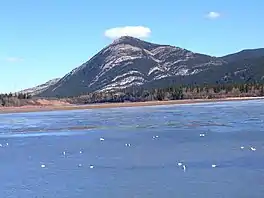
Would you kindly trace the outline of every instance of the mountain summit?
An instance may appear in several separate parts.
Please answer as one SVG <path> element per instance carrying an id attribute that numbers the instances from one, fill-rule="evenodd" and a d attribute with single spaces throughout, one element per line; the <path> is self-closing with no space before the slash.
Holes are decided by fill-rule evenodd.
<path id="1" fill-rule="evenodd" d="M 184 76 L 193 75 L 205 70 L 209 67 L 222 65 L 223 61 L 207 55 L 199 54 L 177 47 L 166 45 L 161 45 L 148 42 L 136 38 L 125 36 L 114 41 L 108 46 L 103 49 L 88 61 L 79 67 L 67 74 L 56 83 L 40 94 L 43 96 L 72 96 L 94 91 L 101 91 L 122 89 L 134 86 L 138 86 L 161 79 L 173 76 Z"/>
<path id="2" fill-rule="evenodd" d="M 142 48 L 149 50 L 153 49 L 155 47 L 160 46 L 157 44 L 155 44 L 141 40 L 140 39 L 129 36 L 123 36 L 119 38 L 113 41 L 114 42 L 110 45 L 118 45 L 122 44 L 125 45 L 129 45 L 137 47 Z"/>
<path id="3" fill-rule="evenodd" d="M 123 36 L 115 40 L 109 45 L 104 48 L 89 60 L 80 66 L 76 68 L 57 81 L 39 94 L 40 96 L 55 97 L 75 96 L 85 94 L 89 92 L 100 91 L 113 91 L 137 86 L 144 87 L 156 87 L 169 84 L 170 82 L 187 84 L 196 83 L 213 83 L 232 79 L 241 80 L 245 80 L 245 75 L 249 74 L 252 75 L 252 71 L 248 67 L 248 61 L 246 69 L 243 61 L 236 65 L 234 62 L 235 57 L 240 57 L 239 54 L 219 58 L 197 53 L 181 48 L 173 46 L 156 44 L 148 42 L 135 38 L 127 36 Z M 233 60 L 230 66 L 228 60 Z M 258 65 L 258 61 L 254 63 Z"/>

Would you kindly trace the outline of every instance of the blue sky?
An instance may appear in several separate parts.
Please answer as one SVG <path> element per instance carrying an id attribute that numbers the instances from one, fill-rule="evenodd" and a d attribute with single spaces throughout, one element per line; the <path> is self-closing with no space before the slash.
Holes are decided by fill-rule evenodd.
<path id="1" fill-rule="evenodd" d="M 196 52 L 205 53 L 216 56 L 220 56 L 247 48 L 257 48 L 264 47 L 264 29 L 263 22 L 264 14 L 263 10 L 264 4 L 263 0 L 248 1 L 236 0 L 225 1 L 221 0 L 201 0 L 197 1 L 183 0 L 162 0 L 164 1 L 142 0 L 125 1 L 121 0 L 101 1 L 73 0 L 47 0 L 43 1 L 27 0 L 2 0 L 0 6 L 0 92 L 6 92 L 15 91 L 37 85 L 53 78 L 62 76 L 90 58 L 106 45 L 111 43 L 113 38 L 124 33 L 150 41 L 162 44 L 169 44 L 189 49 Z M 131 28 L 124 29 L 127 25 Z"/>

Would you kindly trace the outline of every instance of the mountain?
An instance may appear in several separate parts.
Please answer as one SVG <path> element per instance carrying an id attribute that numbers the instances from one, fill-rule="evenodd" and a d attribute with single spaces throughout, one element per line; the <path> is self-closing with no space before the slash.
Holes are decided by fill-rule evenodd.
<path id="1" fill-rule="evenodd" d="M 229 83 L 241 83 L 256 82 L 264 83 L 264 56 L 259 58 L 254 58 L 242 60 L 237 61 L 223 64 L 222 66 L 216 67 L 211 67 L 205 70 L 194 75 L 184 76 L 178 77 L 180 76 L 173 76 L 155 81 L 149 82 L 143 85 L 142 88 L 149 89 L 157 87 L 166 87 L 177 84 L 182 84 L 186 85 L 190 84 L 194 85 L 195 84 L 215 84 L 222 83 L 220 84 Z"/>
<path id="2" fill-rule="evenodd" d="M 36 95 L 37 95 L 48 89 L 49 87 L 57 83 L 60 79 L 61 78 L 57 78 L 50 80 L 45 83 L 32 88 L 30 88 L 17 92 L 20 93 L 27 93 L 33 96 Z"/>
<path id="3" fill-rule="evenodd" d="M 88 92 L 99 91 L 114 90 L 126 88 L 133 86 L 139 86 L 166 78 L 178 76 L 192 76 L 204 71 L 212 67 L 218 67 L 226 63 L 224 60 L 206 55 L 192 52 L 188 50 L 168 45 L 161 45 L 147 42 L 131 37 L 126 36 L 118 39 L 108 46 L 103 49 L 88 61 L 77 68 L 73 70 L 62 78 L 56 83 L 40 94 L 42 96 L 71 96 L 80 95 Z"/>
<path id="4" fill-rule="evenodd" d="M 148 42 L 128 36 L 124 36 L 114 41 L 100 51 L 88 61 L 73 70 L 60 79 L 57 79 L 43 89 L 37 89 L 38 96 L 55 97 L 76 96 L 96 91 L 104 91 L 124 89 L 134 87 L 153 88 L 165 86 L 172 84 L 191 84 L 241 82 L 245 82 L 253 80 L 262 81 L 264 74 L 264 49 L 247 50 L 221 57 L 215 57 L 190 51 L 185 49 L 169 45 L 161 45 Z"/>
<path id="5" fill-rule="evenodd" d="M 228 62 L 232 62 L 241 61 L 247 59 L 259 58 L 264 57 L 264 48 L 261 48 L 257 49 L 249 49 L 243 50 L 239 52 L 232 54 L 227 55 L 222 57 L 220 57 Z"/>

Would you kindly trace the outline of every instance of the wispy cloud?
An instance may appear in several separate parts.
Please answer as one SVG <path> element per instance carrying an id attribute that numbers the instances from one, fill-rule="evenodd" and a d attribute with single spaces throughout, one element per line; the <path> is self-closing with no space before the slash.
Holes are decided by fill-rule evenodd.
<path id="1" fill-rule="evenodd" d="M 142 26 L 125 26 L 123 27 L 117 27 L 109 29 L 106 30 L 104 34 L 107 37 L 111 39 L 115 39 L 120 37 L 123 36 L 130 36 L 138 38 L 146 38 L 150 36 L 151 32 L 150 28 Z"/>
<path id="2" fill-rule="evenodd" d="M 210 19 L 215 19 L 220 17 L 222 15 L 218 12 L 210 11 L 212 12 L 207 13 L 206 17 Z"/>
<path id="3" fill-rule="evenodd" d="M 9 57 L 5 58 L 5 61 L 12 63 L 21 62 L 23 61 L 23 58 L 17 57 Z"/>

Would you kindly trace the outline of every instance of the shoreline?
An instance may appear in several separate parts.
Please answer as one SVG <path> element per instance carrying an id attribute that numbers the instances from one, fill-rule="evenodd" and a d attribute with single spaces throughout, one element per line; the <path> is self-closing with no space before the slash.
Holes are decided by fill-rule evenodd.
<path id="1" fill-rule="evenodd" d="M 164 105 L 172 105 L 191 104 L 204 103 L 219 102 L 236 101 L 240 101 L 255 100 L 264 99 L 264 97 L 230 97 L 230 98 L 208 99 L 192 99 L 180 100 L 158 101 L 134 102 L 114 103 L 101 103 L 82 105 L 57 105 L 51 106 L 53 105 L 39 106 L 32 106 L 10 107 L 0 107 L 0 114 L 17 113 L 41 112 L 54 111 L 80 110 L 111 108 L 133 107 L 157 106 Z"/>

